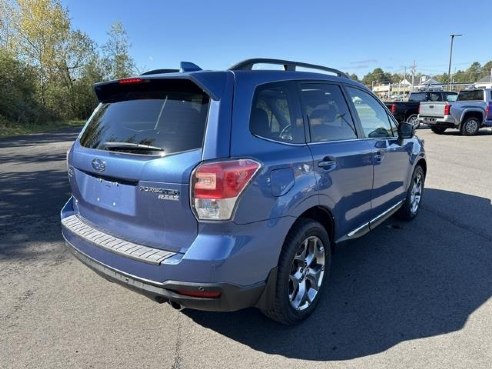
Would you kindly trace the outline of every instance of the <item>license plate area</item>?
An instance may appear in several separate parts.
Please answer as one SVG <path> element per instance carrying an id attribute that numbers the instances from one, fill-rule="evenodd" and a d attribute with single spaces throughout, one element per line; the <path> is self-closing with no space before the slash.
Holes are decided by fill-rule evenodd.
<path id="1" fill-rule="evenodd" d="M 135 186 L 112 181 L 106 179 L 89 176 L 87 176 L 84 194 L 84 199 L 89 203 L 95 206 L 110 210 L 110 211 L 127 215 L 135 215 Z"/>

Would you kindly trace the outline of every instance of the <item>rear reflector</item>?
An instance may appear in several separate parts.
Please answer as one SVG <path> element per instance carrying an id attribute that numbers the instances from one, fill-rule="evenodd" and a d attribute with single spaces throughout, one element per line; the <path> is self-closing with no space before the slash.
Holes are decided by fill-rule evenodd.
<path id="1" fill-rule="evenodd" d="M 259 163 L 250 159 L 240 159 L 238 160 L 206 163 L 199 165 L 192 175 L 191 181 L 192 185 L 192 202 L 198 219 L 209 220 L 227 220 L 231 218 L 238 198 L 260 167 Z"/>
<path id="2" fill-rule="evenodd" d="M 221 296 L 221 292 L 219 291 L 211 291 L 187 290 L 183 289 L 174 291 L 181 295 L 192 297 L 203 298 L 217 298 Z"/>
<path id="3" fill-rule="evenodd" d="M 144 80 L 140 78 L 124 78 L 126 79 L 120 79 L 119 82 L 118 80 L 119 84 L 135 84 L 142 83 Z"/>

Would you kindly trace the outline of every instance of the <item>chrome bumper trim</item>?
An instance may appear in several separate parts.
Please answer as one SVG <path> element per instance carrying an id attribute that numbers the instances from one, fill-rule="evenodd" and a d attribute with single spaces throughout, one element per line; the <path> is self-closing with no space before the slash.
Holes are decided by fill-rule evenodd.
<path id="1" fill-rule="evenodd" d="M 61 220 L 62 224 L 65 228 L 79 237 L 99 247 L 123 256 L 143 262 L 152 264 L 159 265 L 166 259 L 175 255 L 175 253 L 168 251 L 152 248 L 120 239 L 100 231 L 83 222 L 80 218 L 75 215 L 72 215 Z"/>

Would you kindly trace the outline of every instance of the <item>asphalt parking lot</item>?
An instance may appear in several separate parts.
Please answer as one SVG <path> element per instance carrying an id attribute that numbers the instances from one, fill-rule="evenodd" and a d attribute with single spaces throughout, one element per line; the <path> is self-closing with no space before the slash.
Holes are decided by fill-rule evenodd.
<path id="1" fill-rule="evenodd" d="M 167 305 L 161 305 L 104 280 L 77 261 L 65 250 L 60 233 L 59 211 L 69 194 L 66 176 L 65 152 L 77 134 L 69 131 L 53 134 L 43 134 L 0 140 L 0 368 L 358 368 L 491 368 L 492 358 L 492 130 L 484 130 L 476 137 L 461 137 L 455 130 L 439 136 L 426 129 L 420 129 L 417 134 L 425 139 L 429 169 L 421 212 L 413 222 L 406 223 L 390 220 L 365 237 L 341 246 L 335 255 L 329 286 L 313 316 L 307 321 L 295 327 L 283 327 L 272 322 L 253 309 L 232 313 L 178 312 Z"/>

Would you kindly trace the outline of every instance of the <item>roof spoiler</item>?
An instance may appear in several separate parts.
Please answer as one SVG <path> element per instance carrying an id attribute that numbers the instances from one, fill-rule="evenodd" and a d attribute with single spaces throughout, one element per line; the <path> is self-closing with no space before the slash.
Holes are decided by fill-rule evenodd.
<path id="1" fill-rule="evenodd" d="M 191 62 L 182 61 L 181 63 L 180 61 L 180 69 L 156 69 L 144 72 L 140 76 L 159 74 L 186 72 L 195 72 L 203 70 L 197 65 Z"/>

